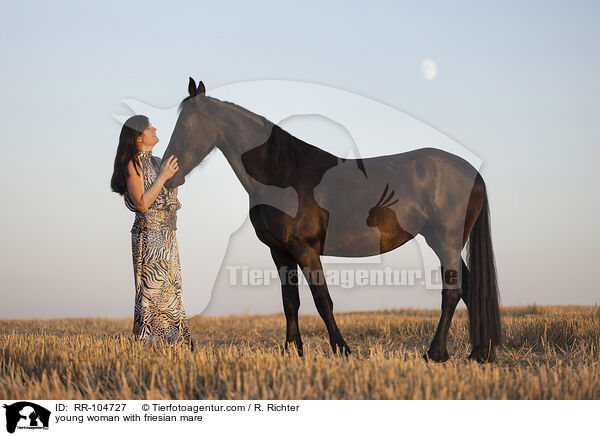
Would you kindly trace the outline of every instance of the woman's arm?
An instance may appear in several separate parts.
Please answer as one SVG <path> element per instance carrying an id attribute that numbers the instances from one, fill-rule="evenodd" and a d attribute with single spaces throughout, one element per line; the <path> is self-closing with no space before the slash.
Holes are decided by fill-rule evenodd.
<path id="1" fill-rule="evenodd" d="M 144 192 L 143 185 L 142 174 L 138 175 L 135 171 L 132 160 L 128 164 L 128 170 L 127 185 L 129 196 L 135 206 L 141 213 L 145 213 L 150 205 L 155 201 L 163 186 L 166 180 L 164 173 L 160 173 L 153 184 L 148 190 Z"/>
<path id="2" fill-rule="evenodd" d="M 128 170 L 127 185 L 129 196 L 135 206 L 140 212 L 145 213 L 150 205 L 155 201 L 163 186 L 166 181 L 173 176 L 178 169 L 177 158 L 172 155 L 166 162 L 162 163 L 159 174 L 150 188 L 144 192 L 144 188 L 142 175 L 135 172 L 134 166 L 132 160 L 128 164 Z"/>

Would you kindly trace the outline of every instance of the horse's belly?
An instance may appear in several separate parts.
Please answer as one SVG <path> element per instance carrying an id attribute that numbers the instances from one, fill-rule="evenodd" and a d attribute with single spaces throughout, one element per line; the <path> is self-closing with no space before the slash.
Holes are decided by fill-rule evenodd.
<path id="1" fill-rule="evenodd" d="M 328 229 L 326 235 L 322 255 L 342 257 L 366 257 L 381 254 L 392 250 L 402 245 L 415 236 L 401 230 L 393 233 L 386 233 L 382 232 L 376 227 L 368 227 L 366 226 L 358 231 L 349 232 L 345 231 L 344 226 L 338 227 L 329 223 Z"/>

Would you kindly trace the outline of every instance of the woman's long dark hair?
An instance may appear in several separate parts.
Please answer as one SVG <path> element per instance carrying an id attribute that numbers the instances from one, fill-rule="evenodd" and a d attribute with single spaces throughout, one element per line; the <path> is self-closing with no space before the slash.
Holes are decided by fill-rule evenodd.
<path id="1" fill-rule="evenodd" d="M 111 181 L 111 187 L 112 191 L 122 195 L 127 191 L 127 168 L 129 161 L 132 161 L 136 172 L 139 176 L 141 168 L 137 159 L 135 159 L 137 151 L 136 140 L 149 126 L 149 118 L 143 115 L 136 115 L 129 118 L 124 124 L 121 130 L 119 141 L 114 162 L 114 169 Z"/>

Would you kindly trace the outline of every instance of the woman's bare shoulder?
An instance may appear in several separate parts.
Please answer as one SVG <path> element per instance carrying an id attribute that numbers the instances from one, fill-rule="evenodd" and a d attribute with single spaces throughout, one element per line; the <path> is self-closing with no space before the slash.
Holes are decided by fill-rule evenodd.
<path id="1" fill-rule="evenodd" d="M 136 170 L 136 166 L 134 164 L 133 160 L 130 160 L 127 165 L 128 175 L 129 176 L 141 176 L 141 172 L 140 171 L 142 168 L 141 163 L 138 157 L 136 155 L 136 159 L 138 164 L 137 172 Z"/>

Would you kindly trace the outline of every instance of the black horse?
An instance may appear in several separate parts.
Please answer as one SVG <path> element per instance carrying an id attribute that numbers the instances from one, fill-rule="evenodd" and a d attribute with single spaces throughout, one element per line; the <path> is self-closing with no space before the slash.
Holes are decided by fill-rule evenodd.
<path id="1" fill-rule="evenodd" d="M 399 154 L 358 160 L 342 159 L 294 137 L 263 117 L 234 104 L 206 96 L 204 85 L 190 78 L 188 87 L 189 95 L 181 101 L 179 117 L 162 161 L 175 154 L 179 161 L 179 170 L 166 184 L 168 189 L 184 184 L 184 177 L 216 147 L 221 150 L 249 195 L 251 221 L 259 239 L 269 247 L 281 280 L 283 303 L 287 324 L 285 348 L 293 342 L 302 356 L 302 342 L 298 324 L 299 297 L 297 275 L 300 266 L 309 284 L 316 307 L 327 328 L 333 352 L 351 353 L 335 322 L 332 301 L 325 282 L 320 256 L 361 257 L 384 253 L 400 246 L 420 233 L 438 256 L 441 264 L 443 281 L 441 318 L 432 342 L 424 358 L 442 362 L 449 358 L 446 346 L 448 330 L 457 304 L 462 297 L 468 309 L 472 350 L 470 357 L 482 362 L 495 360 L 495 346 L 502 343 L 496 274 L 490 234 L 488 201 L 484 181 L 475 168 L 458 156 L 433 148 L 426 148 Z M 468 267 L 460 256 L 469 238 Z"/>

